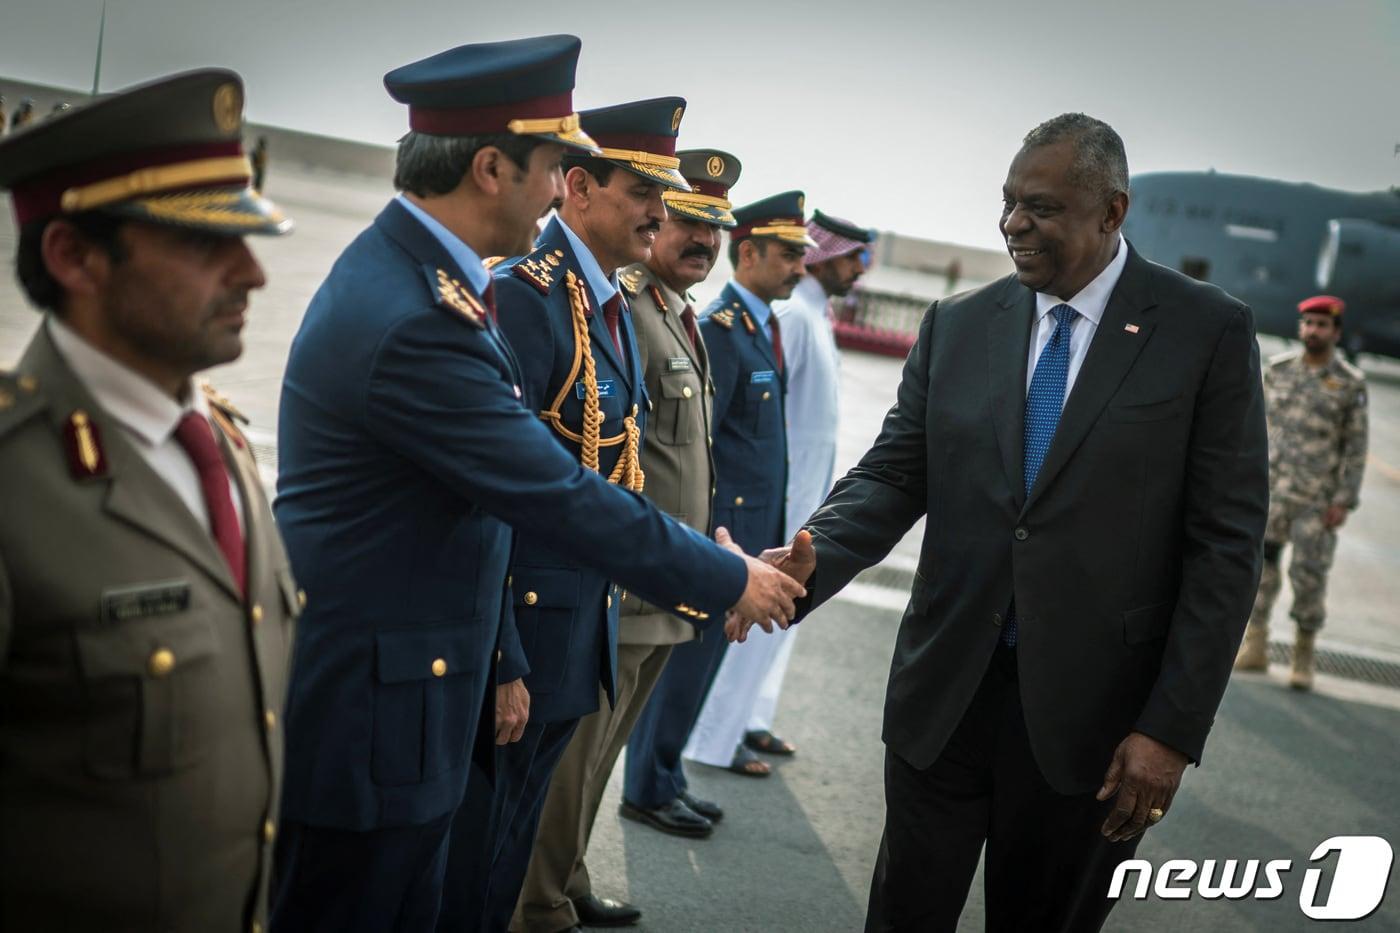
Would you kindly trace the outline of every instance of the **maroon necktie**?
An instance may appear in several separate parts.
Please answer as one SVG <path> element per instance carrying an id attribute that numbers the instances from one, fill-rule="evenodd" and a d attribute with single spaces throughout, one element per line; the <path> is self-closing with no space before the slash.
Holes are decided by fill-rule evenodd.
<path id="1" fill-rule="evenodd" d="M 198 473 L 202 492 L 209 514 L 212 536 L 228 564 L 240 593 L 246 594 L 244 541 L 235 510 L 226 468 L 209 422 L 202 414 L 191 411 L 182 416 L 174 435 L 194 464 Z"/>
<path id="2" fill-rule="evenodd" d="M 482 301 L 488 312 L 493 322 L 498 322 L 498 317 L 496 303 L 494 293 L 494 283 L 488 282 L 487 286 L 482 295 Z"/>
<path id="3" fill-rule="evenodd" d="M 684 308 L 681 314 L 682 321 L 693 351 L 698 350 L 698 332 L 695 312 L 688 303 Z"/>
<path id="4" fill-rule="evenodd" d="M 620 336 L 620 317 L 622 302 L 621 294 L 617 293 L 604 304 L 604 313 L 605 321 L 619 355 L 619 357 L 624 356 Z"/>
<path id="5" fill-rule="evenodd" d="M 784 368 L 782 344 L 778 316 L 774 313 L 770 312 L 769 319 L 771 334 L 771 340 L 777 371 L 782 374 Z"/>

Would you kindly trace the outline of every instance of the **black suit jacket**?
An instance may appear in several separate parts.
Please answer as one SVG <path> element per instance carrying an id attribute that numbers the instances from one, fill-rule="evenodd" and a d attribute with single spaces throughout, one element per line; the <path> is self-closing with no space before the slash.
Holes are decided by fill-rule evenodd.
<path id="1" fill-rule="evenodd" d="M 1266 437 L 1258 354 L 1250 309 L 1218 289 L 1149 262 L 1131 251 L 1065 406 L 1057 431 L 1033 489 L 1026 496 L 1022 475 L 1024 399 L 1035 294 L 1012 277 L 932 305 L 905 366 L 898 397 L 875 444 L 809 520 L 818 559 L 810 600 L 814 607 L 883 557 L 921 515 L 928 515 L 918 572 L 897 639 L 886 700 L 884 741 L 917 768 L 932 764 L 962 717 L 996 647 L 1013 597 L 1017 611 L 1020 688 L 1031 745 L 1044 777 L 1063 794 L 1097 789 L 1117 744 L 1133 729 L 1143 732 L 1199 760 L 1255 595 L 1268 499 Z"/>

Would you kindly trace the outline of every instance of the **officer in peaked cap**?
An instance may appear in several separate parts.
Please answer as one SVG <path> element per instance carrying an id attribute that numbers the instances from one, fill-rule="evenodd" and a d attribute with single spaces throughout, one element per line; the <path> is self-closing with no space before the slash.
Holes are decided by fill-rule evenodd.
<path id="1" fill-rule="evenodd" d="M 557 551 L 670 605 L 717 616 L 734 604 L 769 604 L 783 617 L 788 579 L 765 564 L 751 564 L 675 524 L 580 464 L 522 402 L 524 372 L 496 320 L 497 292 L 480 258 L 529 250 L 535 223 L 563 193 L 559 164 L 565 150 L 593 151 L 570 102 L 579 40 L 554 36 L 461 47 L 391 72 L 384 80 L 392 96 L 408 105 L 410 131 L 399 143 L 395 183 L 400 193 L 344 252 L 311 302 L 289 353 L 280 417 L 278 518 L 310 602 L 297 634 L 297 669 L 287 705 L 288 775 L 277 853 L 273 931 L 432 931 L 437 925 L 447 864 L 457 857 L 449 825 L 473 820 L 479 791 L 467 786 L 474 759 L 485 776 L 496 770 L 495 744 L 521 740 L 528 708 L 520 675 L 528 669 L 513 620 L 508 565 L 515 532 L 553 538 Z M 517 575 L 513 588 L 523 605 L 553 605 L 572 583 L 561 576 L 525 585 Z M 466 834 L 473 846 L 488 829 L 479 822 Z"/>
<path id="2" fill-rule="evenodd" d="M 243 233 L 283 233 L 291 222 L 248 187 L 251 169 L 239 146 L 244 88 L 236 73 L 210 69 L 163 78 L 74 108 L 0 142 L 0 186 L 9 190 L 19 229 L 17 277 L 43 319 L 14 373 L 0 373 L 0 681 L 5 711 L 0 733 L 0 925 L 3 929 L 248 931 L 264 928 L 283 760 L 281 726 L 295 618 L 301 602 L 235 407 L 191 379 L 197 371 L 237 358 L 249 293 L 265 283 Z"/>
<path id="3" fill-rule="evenodd" d="M 735 275 L 700 322 L 711 357 L 715 392 L 714 454 L 716 465 L 715 522 L 732 525 L 739 545 L 755 553 L 788 539 L 784 536 L 787 477 L 789 469 L 786 409 L 789 369 L 780 320 L 772 310 L 771 301 L 789 298 L 803 276 L 806 251 L 816 245 L 803 222 L 804 195 L 792 190 L 735 210 L 736 227 L 731 233 L 730 253 Z M 685 757 L 751 777 L 765 777 L 771 770 L 744 741 L 759 690 L 787 633 L 761 633 L 726 652 L 714 670 L 704 702 L 683 753 Z"/>
<path id="4" fill-rule="evenodd" d="M 727 195 L 741 168 L 736 157 L 712 149 L 676 152 L 688 190 L 667 189 L 662 194 L 668 212 L 647 259 L 626 266 L 618 272 L 639 354 L 639 365 L 648 396 L 653 400 L 640 457 L 646 496 L 702 533 L 709 533 L 713 470 L 709 450 L 710 418 L 708 361 L 686 290 L 708 276 L 718 253 L 721 227 L 734 225 Z M 620 605 L 615 701 L 583 717 L 550 782 L 524 886 L 511 929 L 528 933 L 549 933 L 579 925 L 613 925 L 639 919 L 638 909 L 593 893 L 583 856 L 611 770 L 675 645 L 696 639 L 696 626 L 627 592 Z M 720 631 L 712 628 L 704 638 L 723 641 Z M 696 816 L 694 826 L 708 830 L 709 823 Z"/>
<path id="5" fill-rule="evenodd" d="M 615 272 L 647 257 L 666 214 L 662 191 L 688 189 L 674 148 L 686 101 L 667 97 L 584 111 L 581 127 L 600 146 L 599 154 L 571 153 L 565 157 L 565 191 L 560 208 L 528 255 L 497 267 L 495 281 L 503 328 L 521 363 L 524 400 L 550 428 L 562 452 L 616 484 L 641 493 L 645 477 L 639 461 L 649 404 L 631 318 Z M 530 721 L 520 741 L 499 750 L 493 793 L 482 774 L 469 790 L 469 801 L 483 803 L 478 816 L 457 823 L 443 918 L 448 929 L 502 929 L 508 924 L 525 874 L 544 797 L 555 767 L 581 717 L 598 709 L 600 689 L 615 703 L 618 614 L 624 587 L 593 560 L 560 551 L 558 527 L 546 535 L 521 534 L 512 564 L 515 620 L 525 649 L 522 665 L 502 663 L 502 680 L 520 679 L 530 696 Z M 631 554 L 639 542 L 624 534 L 609 544 L 611 550 Z M 460 858 L 470 838 L 479 848 L 475 859 Z M 509 823 L 491 822 L 509 806 L 515 813 Z M 683 610 L 680 614 L 693 622 L 705 620 Z"/>

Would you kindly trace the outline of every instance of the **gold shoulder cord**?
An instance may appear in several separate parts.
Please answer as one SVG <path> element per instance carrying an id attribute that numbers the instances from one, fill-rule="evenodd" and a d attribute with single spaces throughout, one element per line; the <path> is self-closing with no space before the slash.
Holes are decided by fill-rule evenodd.
<path id="1" fill-rule="evenodd" d="M 635 410 L 624 418 L 624 431 L 610 438 L 600 438 L 600 431 L 603 417 L 599 409 L 599 391 L 588 326 L 587 299 L 583 285 L 572 271 L 568 270 L 564 275 L 572 313 L 575 347 L 572 367 L 550 407 L 538 415 L 563 436 L 581 447 L 581 463 L 590 470 L 599 472 L 599 447 L 625 446 L 608 480 L 636 492 L 643 491 L 645 477 L 639 462 L 640 433 L 635 420 Z M 583 403 L 582 434 L 575 433 L 564 424 L 561 412 L 562 406 L 576 383 L 581 370 L 585 389 Z"/>

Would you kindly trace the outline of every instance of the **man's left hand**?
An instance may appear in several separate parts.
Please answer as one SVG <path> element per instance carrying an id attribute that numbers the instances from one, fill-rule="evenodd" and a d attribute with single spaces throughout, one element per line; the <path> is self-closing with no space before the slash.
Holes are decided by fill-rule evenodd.
<path id="1" fill-rule="evenodd" d="M 1348 516 L 1348 510 L 1345 506 L 1337 505 L 1330 505 L 1326 510 L 1323 517 L 1324 526 L 1329 530 L 1333 530 L 1342 526 L 1345 522 Z"/>
<path id="2" fill-rule="evenodd" d="M 1113 842 L 1128 840 L 1140 834 L 1150 825 L 1149 812 L 1158 808 L 1165 814 L 1170 808 L 1188 760 L 1186 755 L 1142 733 L 1132 732 L 1119 744 L 1096 797 L 1102 802 L 1117 794 L 1117 802 L 1102 827 L 1102 834 Z"/>

